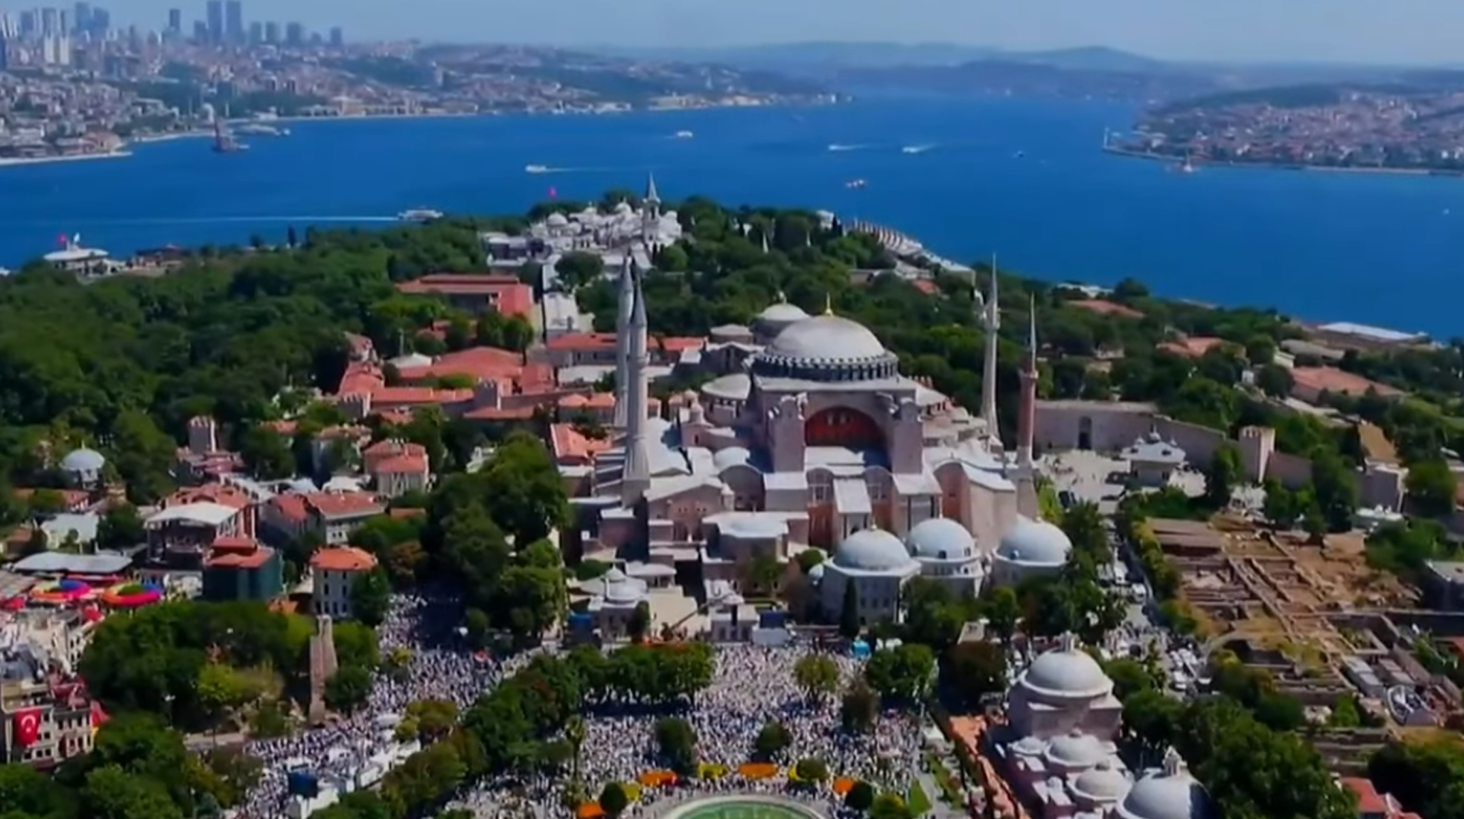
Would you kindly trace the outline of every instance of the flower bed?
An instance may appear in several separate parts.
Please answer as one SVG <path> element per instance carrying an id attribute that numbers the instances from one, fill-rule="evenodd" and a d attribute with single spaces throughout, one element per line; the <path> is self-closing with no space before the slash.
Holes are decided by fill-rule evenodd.
<path id="1" fill-rule="evenodd" d="M 831 787 L 833 793 L 842 796 L 850 792 L 856 783 L 856 780 L 846 777 L 840 777 L 833 780 Z"/>
<path id="2" fill-rule="evenodd" d="M 729 772 L 728 766 L 717 763 L 708 763 L 704 762 L 699 764 L 698 773 L 698 777 L 704 779 L 719 779 L 727 775 Z"/>
<path id="3" fill-rule="evenodd" d="M 600 819 L 605 816 L 605 812 L 598 802 L 589 802 L 581 805 L 576 811 L 576 816 L 580 819 Z"/>
<path id="4" fill-rule="evenodd" d="M 622 788 L 627 798 L 631 803 L 639 800 L 642 794 L 642 789 L 640 785 L 634 782 L 622 783 Z"/>
<path id="5" fill-rule="evenodd" d="M 638 778 L 639 783 L 643 786 L 652 788 L 675 784 L 677 777 L 674 772 L 667 770 L 655 770 L 642 773 Z"/>
<path id="6" fill-rule="evenodd" d="M 740 774 L 749 779 L 765 779 L 776 775 L 779 771 L 778 766 L 770 763 L 744 763 L 737 768 Z"/>

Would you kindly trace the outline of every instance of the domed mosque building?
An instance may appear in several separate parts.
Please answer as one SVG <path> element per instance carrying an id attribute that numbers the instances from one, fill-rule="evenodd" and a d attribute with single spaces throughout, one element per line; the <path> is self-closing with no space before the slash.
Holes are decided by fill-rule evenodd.
<path id="1" fill-rule="evenodd" d="M 1041 819 L 1081 819 L 1107 817 L 1114 819 L 1209 819 L 1211 806 L 1201 786 L 1185 769 L 1173 749 L 1166 756 L 1164 768 L 1135 778 L 1118 756 L 1115 743 L 1121 724 L 1122 704 L 1113 694 L 1114 684 L 1094 658 L 1079 648 L 1070 633 L 1052 650 L 1042 653 L 1020 673 L 1008 693 L 1006 724 L 994 732 L 994 749 L 1005 777 L 1023 801 L 1034 808 Z"/>
<path id="2" fill-rule="evenodd" d="M 975 416 L 923 381 L 900 374 L 898 359 L 868 328 L 830 309 L 816 316 L 782 300 L 765 309 L 748 328 L 725 328 L 737 341 L 707 343 L 690 358 L 701 374 L 714 376 L 697 391 L 672 397 L 667 417 L 652 417 L 649 410 L 646 306 L 639 272 L 627 269 L 621 280 L 615 444 L 596 459 L 593 476 L 574 499 L 582 555 L 619 564 L 633 577 L 642 563 L 675 569 L 678 577 L 739 585 L 755 556 L 772 556 L 785 565 L 799 552 L 812 546 L 833 555 L 820 572 L 820 597 L 837 612 L 848 584 L 856 584 L 861 609 L 870 620 L 898 615 L 899 586 L 916 575 L 940 578 L 967 593 L 977 592 L 997 549 L 1017 526 L 1025 533 L 1038 513 L 1031 442 L 1036 380 L 1036 321 L 1030 325 L 1017 453 L 1004 452 L 998 433 L 996 404 L 997 292 L 977 299 L 988 338 L 981 412 Z M 1050 533 L 1023 536 L 1004 578 L 1014 581 L 1026 568 L 1048 566 L 1056 553 L 1035 544 Z"/>

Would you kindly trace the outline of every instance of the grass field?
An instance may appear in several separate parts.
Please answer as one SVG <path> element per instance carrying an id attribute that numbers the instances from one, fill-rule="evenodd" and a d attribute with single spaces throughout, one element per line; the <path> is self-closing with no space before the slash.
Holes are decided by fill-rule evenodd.
<path id="1" fill-rule="evenodd" d="M 924 791 L 919 781 L 917 780 L 912 782 L 907 799 L 907 806 L 912 816 L 919 816 L 928 812 L 933 808 L 929 797 Z"/>

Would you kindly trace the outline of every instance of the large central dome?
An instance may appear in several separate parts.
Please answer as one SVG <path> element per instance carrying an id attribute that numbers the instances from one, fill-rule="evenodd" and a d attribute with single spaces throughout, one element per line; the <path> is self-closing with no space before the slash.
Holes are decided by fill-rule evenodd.
<path id="1" fill-rule="evenodd" d="M 874 334 L 861 324 L 843 317 L 827 314 L 796 321 L 780 332 L 768 347 L 756 357 L 754 371 L 765 376 L 799 378 L 811 380 L 859 380 L 891 377 L 897 374 L 897 358 L 885 348 Z"/>

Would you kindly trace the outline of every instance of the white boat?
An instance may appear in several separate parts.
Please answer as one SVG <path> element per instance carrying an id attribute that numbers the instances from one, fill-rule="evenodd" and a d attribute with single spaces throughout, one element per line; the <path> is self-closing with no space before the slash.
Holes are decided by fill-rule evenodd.
<path id="1" fill-rule="evenodd" d="M 907 154 L 921 154 L 931 149 L 932 145 L 913 145 L 901 147 L 902 153 Z"/>
<path id="2" fill-rule="evenodd" d="M 845 183 L 846 188 L 853 189 L 862 189 L 867 186 L 866 180 L 862 179 L 855 179 Z"/>
<path id="3" fill-rule="evenodd" d="M 530 164 L 525 166 L 525 172 L 532 174 L 538 174 L 547 173 L 549 170 L 548 166 L 536 164 Z"/>
<path id="4" fill-rule="evenodd" d="M 680 130 L 675 133 L 674 137 L 678 139 L 691 139 L 695 136 L 694 132 L 687 130 Z"/>
<path id="5" fill-rule="evenodd" d="M 440 211 L 422 208 L 405 210 L 397 215 L 398 220 L 405 222 L 412 222 L 423 223 L 434 220 L 443 218 L 444 214 Z"/>
<path id="6" fill-rule="evenodd" d="M 248 135 L 281 137 L 290 135 L 288 129 L 281 128 L 261 123 L 248 123 L 237 127 L 233 129 L 234 133 Z"/>

